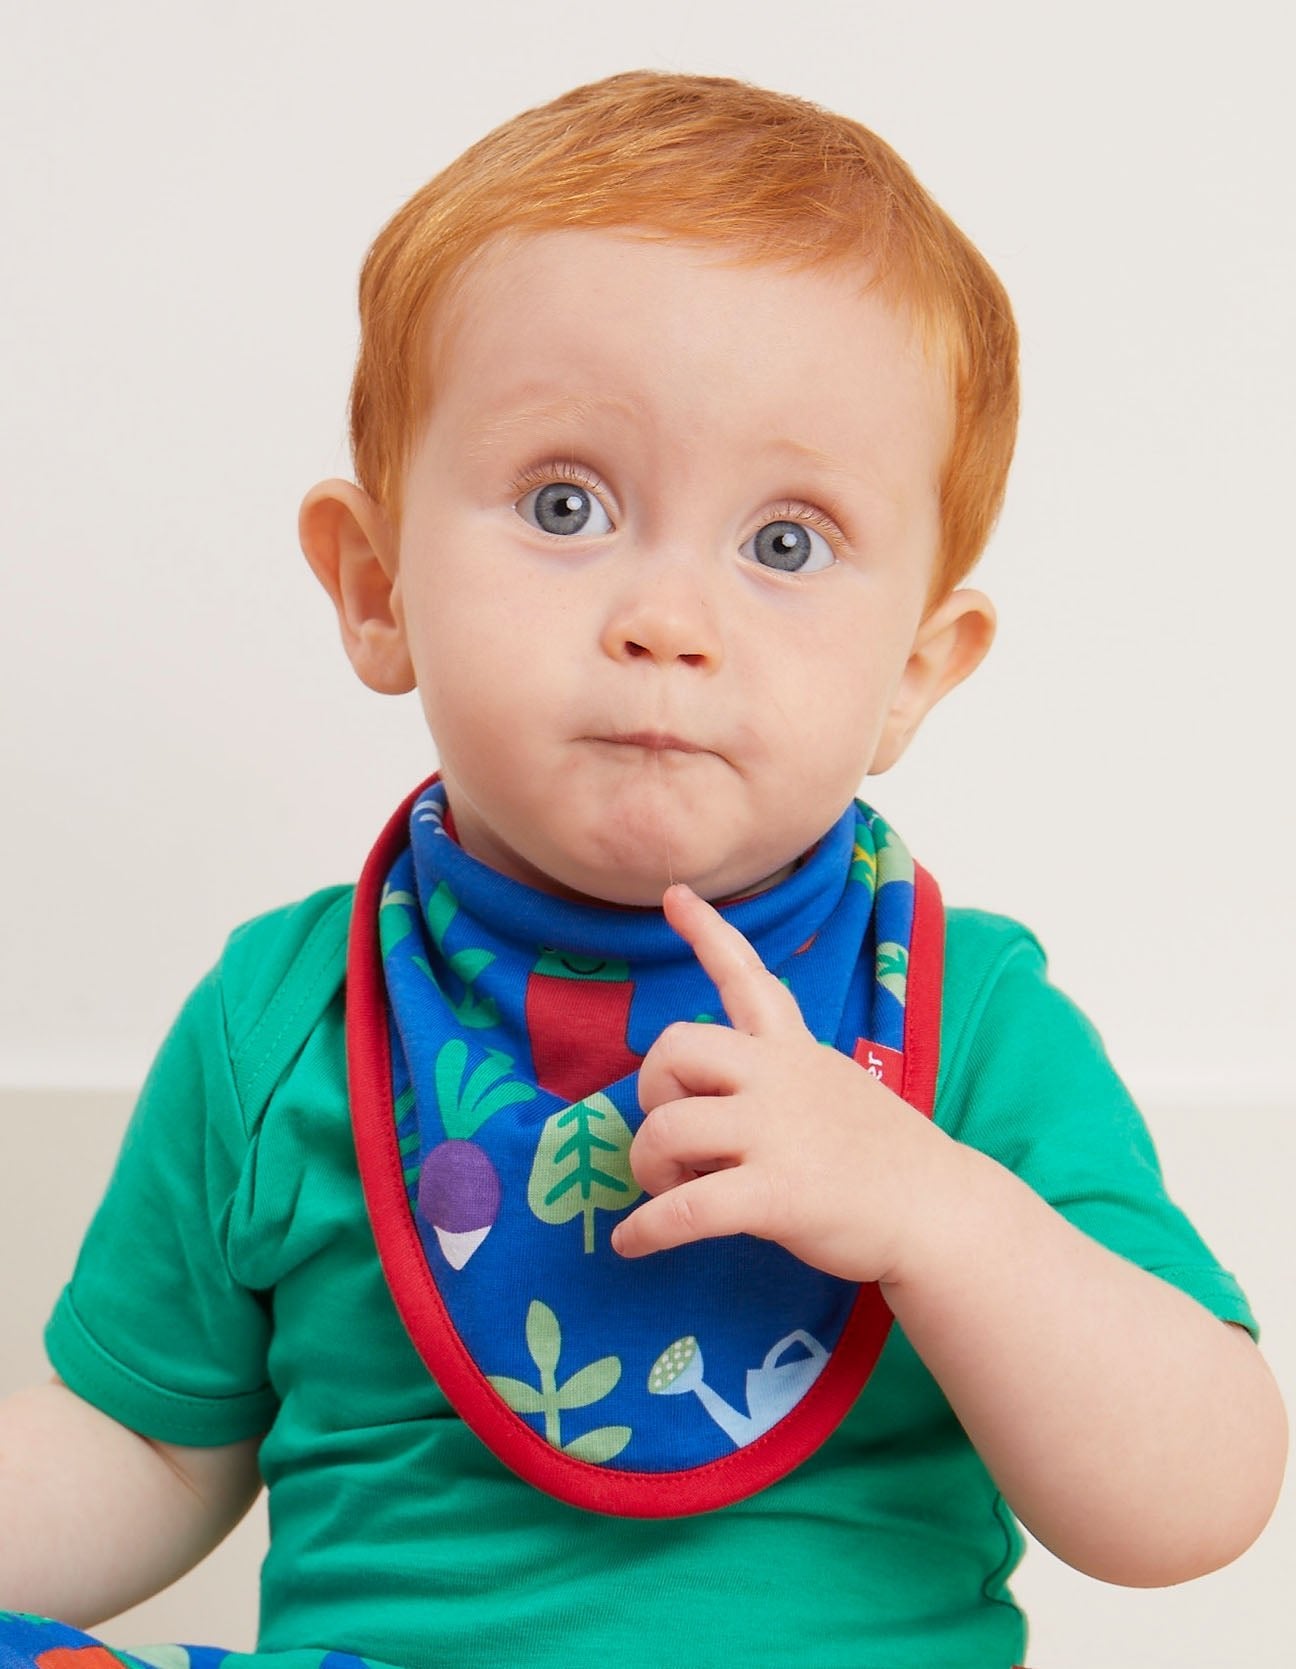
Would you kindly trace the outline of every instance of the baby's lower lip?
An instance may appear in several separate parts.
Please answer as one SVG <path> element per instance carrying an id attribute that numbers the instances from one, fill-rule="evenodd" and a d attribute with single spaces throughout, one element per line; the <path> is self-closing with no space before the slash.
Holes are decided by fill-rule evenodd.
<path id="1" fill-rule="evenodd" d="M 667 733 L 644 731 L 640 732 L 602 736 L 595 739 L 614 745 L 642 749 L 654 752 L 667 752 L 696 753 L 708 751 L 696 743 Z"/>

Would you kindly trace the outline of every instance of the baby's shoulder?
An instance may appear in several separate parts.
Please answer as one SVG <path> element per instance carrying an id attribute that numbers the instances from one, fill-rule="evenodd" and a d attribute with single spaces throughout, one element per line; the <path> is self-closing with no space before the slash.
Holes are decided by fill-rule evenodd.
<path id="1" fill-rule="evenodd" d="M 946 906 L 941 1012 L 941 1056 L 946 1065 L 963 1058 L 973 1041 L 983 1047 L 1035 1017 L 1041 1004 L 1049 1005 L 1057 995 L 1049 978 L 1046 951 L 1034 933 L 1019 921 L 1004 915 L 979 909 Z"/>
<path id="2" fill-rule="evenodd" d="M 299 901 L 263 913 L 236 927 L 227 940 L 215 972 L 220 987 L 229 1056 L 245 1111 L 254 1109 L 344 986 L 347 941 L 355 887 L 341 884 L 322 889 Z"/>
<path id="3" fill-rule="evenodd" d="M 1032 970 L 1042 976 L 1046 966 L 1046 953 L 1040 941 L 1030 929 L 1015 919 L 993 912 L 972 908 L 947 905 L 945 909 L 945 981 L 947 989 L 970 995 L 1010 967 Z"/>

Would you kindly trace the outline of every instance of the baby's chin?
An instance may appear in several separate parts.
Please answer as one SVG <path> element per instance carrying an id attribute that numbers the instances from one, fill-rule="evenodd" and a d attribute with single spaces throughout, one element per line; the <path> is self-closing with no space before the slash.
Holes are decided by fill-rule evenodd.
<path id="1" fill-rule="evenodd" d="M 686 883 L 701 897 L 715 903 L 751 896 L 774 886 L 793 870 L 795 862 L 784 862 L 770 869 L 770 856 L 729 852 L 707 860 L 686 850 L 672 851 L 668 856 L 659 850 L 634 854 L 624 853 L 619 862 L 590 864 L 570 859 L 553 864 L 557 874 L 533 874 L 533 884 L 570 899 L 613 907 L 660 909 L 664 892 L 675 883 Z"/>
<path id="2" fill-rule="evenodd" d="M 587 803 L 577 795 L 567 796 L 561 821 L 546 812 L 512 816 L 502 828 L 456 813 L 460 841 L 471 854 L 510 878 L 563 898 L 617 908 L 658 909 L 669 886 L 684 882 L 702 897 L 715 903 L 765 891 L 790 871 L 802 851 L 791 828 L 777 832 L 742 805 L 729 803 L 711 809 L 663 807 L 650 796 L 604 796 Z"/>

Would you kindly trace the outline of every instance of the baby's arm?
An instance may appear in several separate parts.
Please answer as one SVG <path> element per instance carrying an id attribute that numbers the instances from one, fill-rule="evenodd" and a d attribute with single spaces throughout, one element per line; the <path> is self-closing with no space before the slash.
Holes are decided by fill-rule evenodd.
<path id="1" fill-rule="evenodd" d="M 1286 1443 L 1285 1415 L 1274 1382 L 1251 1339 L 1181 1292 L 1082 1234 L 1004 1166 L 945 1135 L 842 1055 L 813 1041 L 789 992 L 766 970 L 742 936 L 686 888 L 667 893 L 666 912 L 716 983 L 733 1028 L 681 1024 L 665 1031 L 640 1068 L 640 1095 L 648 1113 L 630 1154 L 636 1178 L 653 1197 L 617 1226 L 612 1244 L 632 1256 L 707 1236 L 746 1232 L 776 1240 L 806 1262 L 850 1280 L 881 1282 L 889 1303 L 1019 1518 L 1057 1555 L 1093 1576 L 1130 1585 L 1165 1585 L 1205 1573 L 1239 1555 L 1266 1524 L 1280 1486 Z"/>
<path id="2" fill-rule="evenodd" d="M 1161 1586 L 1194 1578 L 1233 1560 L 1254 1541 L 1272 1513 L 1283 1474 L 1287 1427 L 1280 1397 L 1260 1351 L 1243 1328 L 1224 1324 L 1196 1300 L 1082 1234 L 1013 1174 L 980 1153 L 951 1144 L 959 1164 L 935 1199 L 931 1225 L 883 1287 L 888 1302 L 1018 1517 L 1056 1554 L 1094 1577 L 1124 1585 Z"/>
<path id="3" fill-rule="evenodd" d="M 97 1624 L 158 1592 L 194 1566 L 228 1534 L 249 1509 L 261 1486 L 256 1461 L 258 1438 L 214 1448 L 181 1447 L 144 1438 L 105 1415 L 56 1380 L 18 1393 L 0 1403 L 0 1606 L 51 1616 L 81 1628 Z"/>

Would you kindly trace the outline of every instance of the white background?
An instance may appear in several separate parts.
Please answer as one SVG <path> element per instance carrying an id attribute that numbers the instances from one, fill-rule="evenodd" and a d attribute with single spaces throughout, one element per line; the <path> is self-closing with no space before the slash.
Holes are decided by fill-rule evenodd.
<path id="1" fill-rule="evenodd" d="M 863 121 L 892 142 L 995 265 L 1013 296 L 1023 337 L 1024 419 L 1007 511 L 976 579 L 1000 606 L 1000 638 L 983 670 L 942 709 L 896 771 L 866 788 L 955 901 L 1020 915 L 1044 940 L 1057 980 L 1085 1006 L 1152 1116 L 1176 1190 L 1255 1297 L 1280 1374 L 1293 1385 L 1290 1210 L 1293 875 L 1291 789 L 1293 558 L 1291 508 L 1296 262 L 1291 14 L 1282 4 L 910 4 L 665 0 L 623 11 L 608 4 L 273 3 L 0 5 L 0 468 L 0 769 L 4 879 L 0 971 L 0 1133 L 6 1169 L 22 1166 L 24 1091 L 134 1086 L 181 999 L 239 919 L 353 874 L 389 808 L 435 762 L 415 705 L 364 692 L 344 662 L 329 609 L 295 548 L 296 503 L 314 479 L 346 470 L 345 400 L 355 342 L 354 283 L 367 242 L 411 190 L 494 123 L 586 79 L 637 66 L 737 75 L 810 97 Z M 1031 1556 L 1020 1587 L 1037 1598 L 1036 1669 L 1288 1660 L 1292 1527 L 1284 1521 L 1234 1573 L 1173 1595 L 1113 1595 Z"/>

